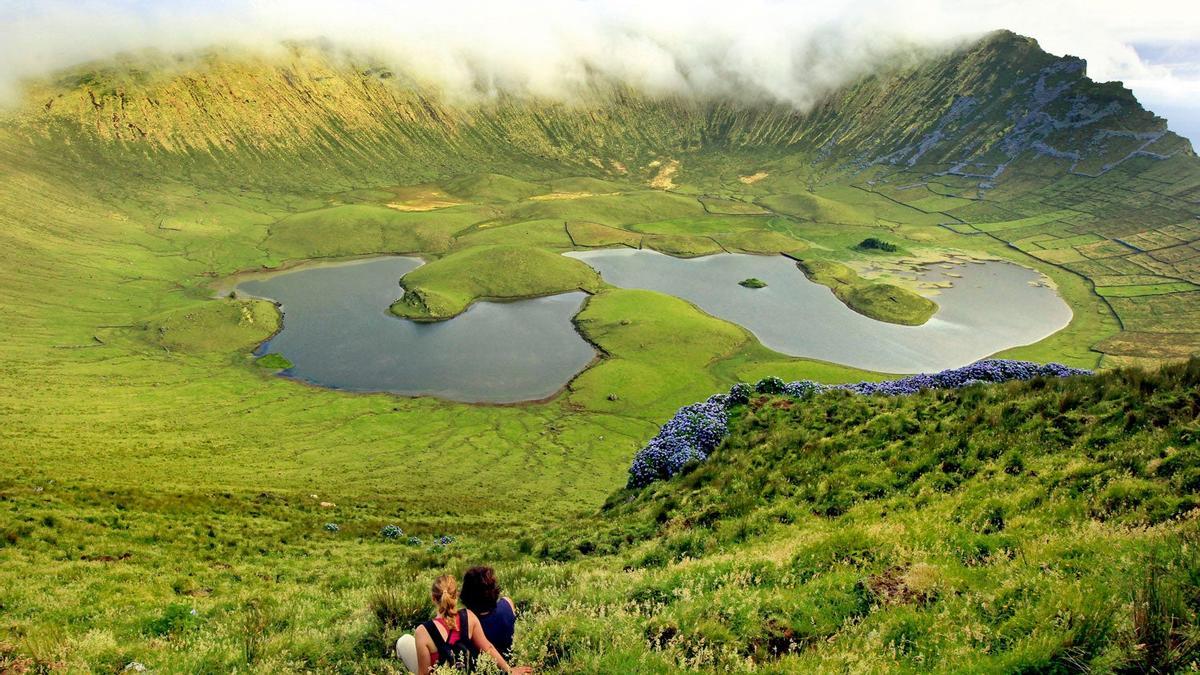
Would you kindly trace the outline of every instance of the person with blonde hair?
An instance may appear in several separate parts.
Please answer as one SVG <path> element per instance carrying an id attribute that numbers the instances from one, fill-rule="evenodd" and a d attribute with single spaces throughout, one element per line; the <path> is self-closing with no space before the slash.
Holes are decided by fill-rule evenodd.
<path id="1" fill-rule="evenodd" d="M 526 667 L 512 668 L 487 638 L 477 616 L 469 608 L 456 611 L 458 602 L 458 584 L 452 575 L 441 575 L 434 582 L 431 589 L 431 596 L 436 609 L 436 617 L 419 625 L 412 635 L 405 634 L 397 642 L 395 648 L 396 654 L 410 671 L 419 675 L 428 675 L 439 663 L 448 664 L 457 669 L 469 671 L 473 668 L 475 657 L 479 654 L 488 654 L 504 672 L 524 675 L 533 671 Z"/>

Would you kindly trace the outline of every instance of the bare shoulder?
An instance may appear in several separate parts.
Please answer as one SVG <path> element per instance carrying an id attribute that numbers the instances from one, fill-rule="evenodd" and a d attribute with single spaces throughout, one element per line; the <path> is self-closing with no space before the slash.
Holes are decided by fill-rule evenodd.
<path id="1" fill-rule="evenodd" d="M 477 616 L 471 609 L 465 609 L 466 616 L 467 620 L 468 636 L 473 636 L 476 628 L 481 626 L 481 625 Z"/>

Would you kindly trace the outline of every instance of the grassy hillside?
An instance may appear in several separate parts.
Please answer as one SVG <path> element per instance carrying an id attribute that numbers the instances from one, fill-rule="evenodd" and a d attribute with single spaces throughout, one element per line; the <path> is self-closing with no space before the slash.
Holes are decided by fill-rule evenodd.
<path id="1" fill-rule="evenodd" d="M 1183 649 L 1187 636 L 1162 638 L 1163 611 L 1179 614 L 1178 631 L 1191 631 L 1188 550 L 1195 428 L 1194 365 L 1151 376 L 1129 371 L 1080 382 L 1016 385 L 899 399 L 838 398 L 798 405 L 772 399 L 743 409 L 722 455 L 686 477 L 637 493 L 621 492 L 630 458 L 677 407 L 764 375 L 842 383 L 886 376 L 770 352 L 748 332 L 665 295 L 612 288 L 560 252 L 606 246 L 646 247 L 685 257 L 727 251 L 799 255 L 880 286 L 929 261 L 999 256 L 1045 273 L 1075 312 L 1066 330 L 1005 354 L 1090 368 L 1180 361 L 1200 349 L 1200 160 L 1120 86 L 1091 83 L 1078 60 L 1047 55 L 1026 39 L 1003 32 L 962 50 L 879 71 L 807 111 L 734 101 L 655 98 L 606 82 L 576 104 L 506 96 L 453 104 L 384 64 L 317 45 L 292 45 L 278 58 L 220 49 L 183 58 L 134 55 L 79 66 L 32 84 L 18 107 L 0 112 L 0 494 L 0 669 L 119 671 L 136 659 L 159 671 L 299 670 L 386 671 L 381 642 L 426 613 L 422 590 L 435 570 L 494 560 L 527 616 L 520 656 L 546 670 L 666 672 L 765 663 L 769 668 L 900 670 L 1137 664 L 1139 642 Z M 324 390 L 275 377 L 250 351 L 279 326 L 270 304 L 215 296 L 235 272 L 377 253 L 411 253 L 430 262 L 405 280 L 428 317 L 450 315 L 477 300 L 584 288 L 594 293 L 575 322 L 603 356 L 550 402 L 492 407 Z M 1153 598 L 1158 624 L 1133 618 L 1128 598 Z M 870 236 L 896 243 L 897 252 L 860 249 Z M 406 530 L 397 541 L 379 535 L 391 523 Z"/>
<path id="2" fill-rule="evenodd" d="M 491 561 L 524 614 L 515 645 L 521 661 L 549 672 L 646 672 L 888 670 L 907 672 L 1142 672 L 1180 669 L 1197 658 L 1197 478 L 1200 474 L 1200 360 L 1155 373 L 1131 371 L 920 393 L 909 397 L 863 396 L 835 390 L 806 400 L 759 394 L 732 409 L 728 437 L 706 462 L 673 479 L 643 489 L 615 491 L 597 512 L 564 521 L 555 529 L 489 525 L 457 513 L 431 528 L 370 495 L 143 489 L 96 491 L 86 482 L 4 480 L 3 583 L 7 633 L 0 659 L 8 665 L 118 670 L 133 659 L 160 670 L 307 669 L 380 672 L 399 667 L 379 656 L 387 643 L 430 611 L 424 594 L 433 574 Z M 405 530 L 396 540 L 380 534 L 387 523 Z M 434 537 L 450 534 L 454 542 L 431 546 Z"/>
<path id="3" fill-rule="evenodd" d="M 540 590 L 529 602 L 555 605 L 537 618 L 524 648 L 544 659 L 567 653 L 567 670 L 748 669 L 752 664 L 790 671 L 1037 672 L 1165 672 L 1188 667 L 1198 657 L 1200 564 L 1196 551 L 1196 477 L 1200 475 L 1200 360 L 1152 374 L 1136 371 L 927 392 L 907 397 L 863 396 L 834 391 L 806 399 L 761 395 L 731 409 L 730 434 L 708 460 L 677 478 L 640 490 L 616 492 L 596 517 L 549 537 L 536 554 L 573 570 L 588 582 L 567 592 Z"/>

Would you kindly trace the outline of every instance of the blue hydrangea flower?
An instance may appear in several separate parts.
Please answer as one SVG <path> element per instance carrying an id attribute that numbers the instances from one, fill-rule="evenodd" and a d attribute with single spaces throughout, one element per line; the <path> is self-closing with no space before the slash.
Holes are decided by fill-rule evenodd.
<path id="1" fill-rule="evenodd" d="M 648 445 L 636 454 L 630 470 L 629 487 L 640 487 L 656 480 L 667 478 L 677 473 L 690 463 L 702 461 L 707 458 L 707 454 L 721 442 L 726 434 L 728 419 L 726 409 L 727 401 L 720 397 L 712 397 L 704 402 L 682 407 L 661 429 Z"/>
<path id="2" fill-rule="evenodd" d="M 801 380 L 788 383 L 784 385 L 782 393 L 790 397 L 798 399 L 805 399 L 810 397 L 821 391 L 822 385 L 809 380 Z"/>
<path id="3" fill-rule="evenodd" d="M 752 394 L 785 395 L 802 401 L 827 391 L 840 390 L 860 395 L 908 395 L 931 389 L 957 389 L 983 383 L 996 383 L 1014 380 L 1027 380 L 1037 377 L 1064 377 L 1092 374 L 1088 370 L 1073 368 L 1058 363 L 1038 364 L 1033 362 L 1002 359 L 986 359 L 966 366 L 930 374 L 923 373 L 893 380 L 836 385 L 824 385 L 806 380 L 785 383 L 776 377 L 763 378 L 753 388 L 747 383 L 736 383 L 726 395 L 716 394 L 703 402 L 681 408 L 646 446 L 636 453 L 629 470 L 628 487 L 637 488 L 676 475 L 691 463 L 704 461 L 728 433 L 728 409 L 749 403 Z"/>
<path id="4" fill-rule="evenodd" d="M 749 402 L 752 391 L 750 385 L 743 383 L 739 383 L 732 386 L 725 400 L 726 406 L 732 406 Z"/>
<path id="5" fill-rule="evenodd" d="M 398 539 L 404 535 L 404 534 L 401 528 L 395 525 L 386 525 L 381 529 L 380 534 L 384 538 L 393 540 Z"/>

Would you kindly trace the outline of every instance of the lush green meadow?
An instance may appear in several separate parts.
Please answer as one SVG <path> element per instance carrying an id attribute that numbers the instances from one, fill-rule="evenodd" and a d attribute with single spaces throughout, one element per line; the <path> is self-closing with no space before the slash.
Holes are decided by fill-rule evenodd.
<path id="1" fill-rule="evenodd" d="M 160 672 L 389 671 L 383 646 L 428 613 L 423 590 L 438 571 L 491 561 L 527 616 L 517 642 L 521 660 L 547 671 L 810 670 L 1109 670 L 1165 662 L 1195 640 L 1196 362 L 1154 376 L 1131 370 L 1091 380 L 982 387 L 903 399 L 755 400 L 712 462 L 684 477 L 637 493 L 622 490 L 631 457 L 678 407 L 765 375 L 843 383 L 886 376 L 773 353 L 745 330 L 669 295 L 612 287 L 564 251 L 621 245 L 683 256 L 736 252 L 803 257 L 857 291 L 838 296 L 858 308 L 904 296 L 911 311 L 880 318 L 917 324 L 931 309 L 909 277 L 916 266 L 952 259 L 1004 258 L 1042 271 L 1075 311 L 1068 328 L 1002 355 L 1092 368 L 1180 361 L 1200 348 L 1198 160 L 1169 133 L 1129 160 L 1091 152 L 1077 168 L 1050 157 L 1022 154 L 996 179 L 950 172 L 962 148 L 993 147 L 1008 131 L 1017 75 L 1042 72 L 1058 61 L 1004 35 L 969 50 L 858 84 L 804 116 L 786 108 L 652 99 L 606 90 L 590 105 L 506 99 L 465 109 L 380 70 L 297 46 L 282 63 L 239 54 L 210 54 L 185 67 L 138 60 L 86 65 L 32 85 L 25 103 L 0 117 L 0 670 L 119 672 L 134 660 Z M 428 263 L 397 282 L 410 291 L 393 311 L 422 320 L 450 317 L 481 298 L 508 299 L 582 289 L 592 294 L 574 322 L 602 356 L 549 401 L 499 407 L 330 391 L 279 378 L 250 353 L 280 325 L 273 305 L 218 293 L 237 272 L 384 253 L 418 254 Z M 957 95 L 999 100 L 939 153 L 885 161 L 945 124 Z M 1076 92 L 1124 105 L 1115 126 L 1151 133 L 1158 122 L 1120 96 L 1080 78 Z M 995 40 L 1011 42 L 1014 63 L 996 63 Z M 872 236 L 896 244 L 897 252 L 861 247 Z M 398 541 L 379 536 L 389 523 L 406 531 Z M 1134 611 L 1152 593 L 1153 617 Z"/>

